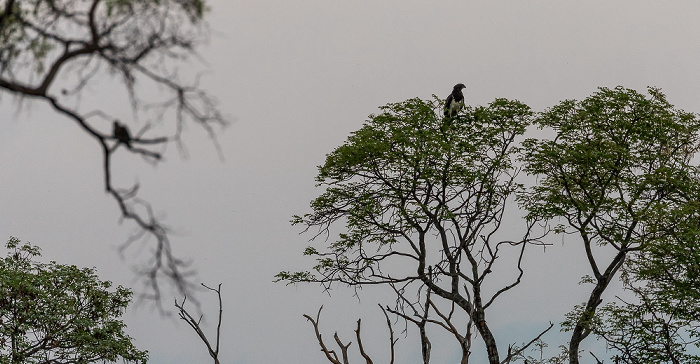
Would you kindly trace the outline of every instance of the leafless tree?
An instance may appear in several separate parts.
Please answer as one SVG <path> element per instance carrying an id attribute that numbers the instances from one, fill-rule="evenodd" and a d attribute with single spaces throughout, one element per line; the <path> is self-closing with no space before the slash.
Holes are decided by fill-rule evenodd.
<path id="1" fill-rule="evenodd" d="M 318 311 L 315 319 L 305 313 L 303 316 L 312 323 L 317 340 L 322 352 L 323 352 L 330 363 L 335 364 L 348 364 L 350 363 L 348 350 L 352 342 L 344 344 L 339 337 L 337 332 L 334 333 L 334 339 L 340 350 L 340 358 L 335 350 L 329 349 L 323 339 L 319 328 L 320 316 L 323 306 L 321 306 Z M 393 364 L 395 360 L 395 345 L 397 341 L 394 337 L 394 333 L 392 325 L 386 310 L 380 305 L 385 317 L 389 332 L 390 364 Z M 367 364 L 373 364 L 374 362 L 370 355 L 368 355 L 364 348 L 361 337 L 361 319 L 357 320 L 357 328 L 354 330 L 358 345 L 358 351 Z"/>
<path id="2" fill-rule="evenodd" d="M 203 315 L 202 315 L 196 320 L 184 307 L 187 298 L 186 295 L 180 303 L 175 300 L 175 306 L 178 310 L 179 317 L 187 323 L 197 334 L 200 339 L 205 345 L 209 354 L 214 361 L 214 364 L 219 364 L 220 362 L 218 357 L 220 344 L 220 336 L 223 308 L 221 294 L 221 284 L 219 284 L 217 288 L 212 288 L 207 286 L 202 283 L 201 285 L 205 288 L 209 290 L 217 293 L 219 306 L 218 319 L 216 331 L 216 336 L 214 344 L 211 343 L 203 331 L 200 326 Z"/>
<path id="3" fill-rule="evenodd" d="M 166 228 L 153 212 L 150 204 L 138 196 L 139 184 L 124 188 L 114 183 L 112 161 L 128 154 L 141 156 L 147 163 L 159 163 L 166 145 L 175 142 L 184 152 L 181 136 L 184 124 L 193 123 L 202 127 L 215 142 L 216 126 L 224 126 L 225 119 L 215 106 L 215 102 L 199 87 L 199 75 L 180 75 L 177 65 L 196 56 L 195 45 L 206 41 L 207 30 L 202 18 L 206 10 L 205 0 L 119 0 L 4 0 L 0 6 L 0 95 L 13 95 L 17 101 L 44 102 L 51 106 L 58 116 L 70 120 L 96 142 L 103 158 L 104 189 L 114 199 L 124 219 L 134 223 L 139 229 L 121 248 L 126 249 L 135 242 L 155 238 L 154 253 L 139 270 L 150 288 L 145 296 L 159 300 L 161 278 L 168 278 L 182 294 L 189 288 L 187 264 L 172 252 Z M 110 88 L 108 98 L 112 98 L 121 91 L 129 96 L 132 120 L 123 124 L 116 120 L 115 111 L 108 111 L 105 105 L 80 102 L 91 95 L 108 76 Z"/>

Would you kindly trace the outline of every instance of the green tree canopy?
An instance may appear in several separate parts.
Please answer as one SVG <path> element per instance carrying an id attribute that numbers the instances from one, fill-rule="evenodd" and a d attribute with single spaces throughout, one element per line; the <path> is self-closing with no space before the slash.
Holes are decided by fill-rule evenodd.
<path id="1" fill-rule="evenodd" d="M 660 284 L 658 273 L 680 249 L 688 249 L 688 244 L 674 245 L 681 240 L 697 236 L 697 193 L 700 181 L 698 169 L 690 163 L 698 148 L 700 121 L 696 115 L 675 109 L 658 89 L 648 88 L 648 95 L 620 87 L 614 89 L 601 88 L 583 101 L 566 100 L 540 114 L 536 121 L 541 127 L 552 129 L 556 134 L 555 139 L 532 139 L 525 141 L 523 159 L 527 173 L 538 175 L 538 183 L 524 201 L 532 219 L 562 222 L 557 229 L 562 232 L 573 232 L 581 239 L 591 271 L 594 286 L 587 302 L 577 308 L 566 323 L 572 334 L 569 350 L 570 363 L 578 363 L 579 344 L 594 330 L 596 310 L 602 302 L 602 294 L 628 261 L 629 272 L 637 281 L 651 279 L 648 288 Z M 677 269 L 675 277 L 683 277 Z"/>
<path id="2" fill-rule="evenodd" d="M 700 240 L 700 188 L 698 171 L 688 168 L 696 182 L 686 187 L 676 205 L 664 215 L 661 238 L 650 243 L 642 250 L 633 253 L 623 267 L 622 281 L 626 290 L 633 293 L 633 297 L 621 302 L 612 302 L 602 308 L 600 316 L 593 328 L 595 334 L 607 341 L 608 345 L 618 351 L 618 363 L 700 363 L 700 357 L 697 350 L 700 346 L 700 264 L 700 250 L 697 245 Z"/>
<path id="3" fill-rule="evenodd" d="M 311 212 L 292 220 L 330 242 L 325 248 L 310 245 L 303 254 L 317 258 L 313 271 L 281 272 L 277 278 L 289 282 L 320 282 L 329 290 L 334 282 L 357 286 L 390 285 L 396 295 L 396 306 L 386 310 L 419 326 L 424 362 L 429 363 L 431 345 L 424 326 L 438 325 L 454 335 L 462 348 L 462 363 L 468 363 L 472 336 L 484 341 L 490 364 L 526 360 L 537 363 L 579 363 L 582 342 L 593 333 L 607 342 L 619 363 L 696 363 L 700 359 L 687 349 L 699 343 L 700 293 L 700 256 L 696 247 L 700 231 L 700 170 L 694 163 L 700 140 L 700 117 L 673 107 L 659 89 L 649 88 L 647 94 L 620 87 L 613 89 L 601 88 L 583 101 L 567 100 L 535 115 L 521 102 L 499 99 L 484 107 L 468 107 L 455 118 L 443 118 L 439 112 L 440 100 L 425 101 L 417 98 L 385 106 L 329 155 L 319 170 L 317 182 L 325 190 L 311 202 Z M 543 243 L 532 227 L 542 223 L 545 233 L 557 232 L 579 241 L 590 270 L 584 281 L 593 285 L 587 301 L 575 307 L 562 324 L 572 334 L 568 344 L 558 356 L 548 359 L 527 357 L 523 350 L 532 345 L 546 346 L 537 337 L 519 346 L 511 345 L 503 356 L 488 322 L 493 301 L 520 283 L 524 272 L 521 265 L 526 246 Z M 507 232 L 502 231 L 505 210 L 518 208 L 513 199 L 526 211 L 521 230 L 511 223 Z M 604 304 L 604 294 L 612 282 L 619 280 L 628 294 Z M 520 139 L 532 120 L 555 137 Z M 517 272 L 510 283 L 502 284 L 509 271 L 497 258 L 510 252 L 519 256 L 509 272 Z M 340 362 L 325 345 L 319 331 L 320 309 L 316 319 L 307 316 L 314 326 L 320 346 L 331 362 Z M 461 332 L 454 323 L 457 306 L 468 319 Z M 534 183 L 527 189 L 515 179 L 523 169 Z M 348 347 L 336 339 L 345 358 Z M 452 306 L 448 315 L 439 300 Z M 497 273 L 501 285 L 492 284 Z M 360 344 L 359 321 L 356 332 Z"/>
<path id="4" fill-rule="evenodd" d="M 515 179 L 519 170 L 515 164 L 516 138 L 524 133 L 532 115 L 528 106 L 517 101 L 498 99 L 483 107 L 467 108 L 456 118 L 443 118 L 441 100 L 424 100 L 416 98 L 383 106 L 379 115 L 371 115 L 362 128 L 352 134 L 345 144 L 332 151 L 319 169 L 317 181 L 326 190 L 311 203 L 311 213 L 295 217 L 293 222 L 318 231 L 318 236 L 331 236 L 334 241 L 323 250 L 311 245 L 304 254 L 318 258 L 313 272 L 281 272 L 277 278 L 291 282 L 321 282 L 329 288 L 334 281 L 356 286 L 380 284 L 393 287 L 399 303 L 391 312 L 423 325 L 430 315 L 440 315 L 435 300 L 442 300 L 458 307 L 469 322 L 465 332 L 458 333 L 456 327 L 444 322 L 446 328 L 454 334 L 462 348 L 462 361 L 467 362 L 471 349 L 472 329 L 476 329 L 486 345 L 490 363 L 500 363 L 497 342 L 487 322 L 486 311 L 497 298 L 519 284 L 523 272 L 520 266 L 525 247 L 538 241 L 530 235 L 532 225 L 524 221 L 519 231 L 515 226 L 506 233 L 501 231 L 504 214 L 522 187 Z M 495 263 L 508 249 L 517 257 L 510 271 Z M 499 286 L 491 280 L 491 273 L 502 269 L 503 275 L 512 274 L 512 281 Z M 420 297 L 423 308 L 404 311 L 407 304 L 414 302 L 414 294 Z M 339 225 L 342 232 L 334 233 Z M 509 350 L 508 357 L 516 355 Z"/>
<path id="5" fill-rule="evenodd" d="M 111 282 L 99 280 L 94 269 L 58 264 L 54 262 L 42 263 L 33 260 L 41 255 L 39 248 L 28 243 L 23 244 L 13 236 L 7 243 L 8 255 L 0 261 L 0 363 L 66 363 L 115 362 L 120 360 L 143 363 L 147 362 L 147 353 L 135 348 L 130 337 L 124 332 L 125 324 L 119 319 L 130 301 L 131 291 L 120 286 L 111 291 Z"/>

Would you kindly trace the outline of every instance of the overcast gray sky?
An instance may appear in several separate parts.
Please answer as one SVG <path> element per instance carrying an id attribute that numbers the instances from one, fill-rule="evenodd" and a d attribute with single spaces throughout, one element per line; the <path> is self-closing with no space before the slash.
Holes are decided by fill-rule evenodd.
<path id="1" fill-rule="evenodd" d="M 385 354 L 386 333 L 375 304 L 382 295 L 366 289 L 358 302 L 349 289 L 336 289 L 331 297 L 315 286 L 287 286 L 272 283 L 275 272 L 307 268 L 313 263 L 300 256 L 308 238 L 288 223 L 292 215 L 307 212 L 308 202 L 321 192 L 314 187 L 315 167 L 379 106 L 413 97 L 447 96 L 456 82 L 466 83 L 467 104 L 480 106 L 498 97 L 517 99 L 540 111 L 566 98 L 584 99 L 600 86 L 623 86 L 643 91 L 648 85 L 662 88 L 671 103 L 688 111 L 700 111 L 700 1 L 326 1 L 211 0 L 208 18 L 213 34 L 211 42 L 199 49 L 211 72 L 201 82 L 234 122 L 219 138 L 225 159 L 222 163 L 206 134 L 191 126 L 184 136 L 191 156 L 183 161 L 174 147 L 167 150 L 167 161 L 154 169 L 128 154 L 117 160 L 124 185 L 139 181 L 142 195 L 173 230 L 172 244 L 178 255 L 191 257 L 201 281 L 214 285 L 221 282 L 225 304 L 221 356 L 224 363 L 326 363 L 302 314 L 315 313 L 321 303 L 325 305 L 321 324 L 329 340 L 334 330 L 350 341 L 355 320 L 363 316 L 368 350 Z M 4 242 L 11 235 L 43 247 L 44 259 L 97 268 L 101 277 L 127 286 L 135 286 L 128 259 L 141 252 L 133 249 L 123 262 L 115 251 L 133 230 L 129 224 L 120 225 L 118 207 L 103 191 L 100 148 L 72 122 L 58 116 L 42 103 L 27 103 L 18 115 L 13 98 L 1 97 L 0 172 L 0 237 Z M 564 313 L 587 296 L 587 288 L 575 285 L 587 271 L 575 244 L 554 244 L 546 253 L 529 255 L 524 283 L 490 312 L 495 331 L 517 342 L 528 340 L 550 321 L 561 322 Z M 149 350 L 152 363 L 207 363 L 208 354 L 185 325 L 143 306 L 130 309 L 125 319 L 138 347 Z M 420 347 L 409 338 L 399 357 L 401 363 L 418 363 Z M 213 333 L 214 301 L 201 296 L 208 330 Z M 129 107 L 125 100 L 96 95 L 116 107 Z M 553 346 L 563 344 L 561 335 L 554 333 L 544 338 Z M 439 354 L 436 363 L 454 356 Z"/>

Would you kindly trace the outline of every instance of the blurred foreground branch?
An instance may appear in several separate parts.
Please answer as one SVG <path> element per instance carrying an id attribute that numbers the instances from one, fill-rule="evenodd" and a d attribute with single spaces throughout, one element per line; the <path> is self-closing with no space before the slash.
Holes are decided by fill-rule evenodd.
<path id="1" fill-rule="evenodd" d="M 154 165 L 162 161 L 162 153 L 172 141 L 185 153 L 180 137 L 185 124 L 194 123 L 205 130 L 217 148 L 215 127 L 226 124 L 213 99 L 199 87 L 199 76 L 185 77 L 178 72 L 177 64 L 197 55 L 193 46 L 206 40 L 206 27 L 202 17 L 207 8 L 203 0 L 125 1 L 30 0 L 18 1 L 9 0 L 0 5 L 0 96 L 11 95 L 20 102 L 27 99 L 48 103 L 58 115 L 72 121 L 98 144 L 103 158 L 104 189 L 118 205 L 122 218 L 135 224 L 138 230 L 122 247 L 123 251 L 136 241 L 156 238 L 153 254 L 138 271 L 149 288 L 148 293 L 142 296 L 153 298 L 160 304 L 161 290 L 159 283 L 163 277 L 172 283 L 181 294 L 187 293 L 190 287 L 188 265 L 173 254 L 167 230 L 155 216 L 149 203 L 138 196 L 139 184 L 124 189 L 114 182 L 116 172 L 113 163 L 120 151 L 142 157 L 144 161 Z M 131 107 L 131 121 L 123 124 L 117 120 L 126 108 L 108 109 L 121 93 L 128 96 Z M 108 90 L 99 90 L 106 77 Z"/>

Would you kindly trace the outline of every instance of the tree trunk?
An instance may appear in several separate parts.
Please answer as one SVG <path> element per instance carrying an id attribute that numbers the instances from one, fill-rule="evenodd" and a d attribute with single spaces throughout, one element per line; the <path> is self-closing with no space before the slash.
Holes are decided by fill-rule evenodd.
<path id="1" fill-rule="evenodd" d="M 609 282 L 609 278 L 608 275 L 603 275 L 597 282 L 587 302 L 584 310 L 578 320 L 571 337 L 569 351 L 569 364 L 579 364 L 579 350 L 580 344 L 590 333 L 590 321 L 594 316 L 596 309 L 602 301 L 601 297 Z"/>
<path id="2" fill-rule="evenodd" d="M 579 356 L 578 356 L 580 344 L 590 333 L 589 321 L 593 318 L 597 308 L 602 301 L 601 297 L 611 280 L 624 262 L 627 250 L 623 249 L 618 251 L 618 253 L 608 266 L 603 274 L 598 273 L 597 269 L 593 269 L 596 273 L 596 285 L 592 291 L 582 315 L 578 319 L 577 323 L 573 331 L 569 346 L 569 364 L 579 364 Z M 594 268 L 595 263 L 589 253 L 589 260 Z"/>
<path id="3" fill-rule="evenodd" d="M 421 343 L 422 355 L 424 364 L 429 364 L 430 360 L 431 344 L 426 332 L 425 327 L 425 322 L 423 322 L 419 325 L 419 329 L 421 337 Z"/>
<path id="4" fill-rule="evenodd" d="M 467 364 L 469 363 L 470 349 L 470 345 L 467 341 L 471 339 L 464 338 L 466 339 L 464 341 L 459 344 L 461 344 L 462 352 L 462 358 L 460 364 Z"/>
<path id="5" fill-rule="evenodd" d="M 474 316 L 473 318 L 477 328 L 486 346 L 489 364 L 500 364 L 499 356 L 496 341 L 485 320 L 485 312 L 481 300 L 481 296 L 479 286 L 474 286 Z"/>

